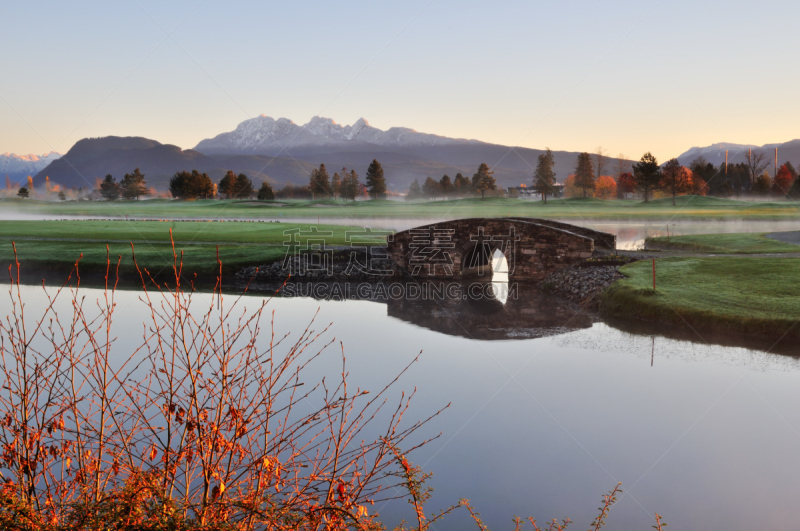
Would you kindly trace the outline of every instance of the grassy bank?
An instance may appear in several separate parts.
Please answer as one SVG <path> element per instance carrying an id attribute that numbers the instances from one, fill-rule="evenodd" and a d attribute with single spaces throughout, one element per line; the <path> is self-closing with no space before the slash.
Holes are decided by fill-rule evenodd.
<path id="1" fill-rule="evenodd" d="M 730 234 L 714 234 L 686 235 L 667 237 L 654 237 L 646 239 L 646 247 L 667 250 L 678 250 L 683 251 L 734 254 L 800 253 L 800 245 L 791 244 L 767 238 L 765 233 L 732 233 Z"/>
<path id="2" fill-rule="evenodd" d="M 704 333 L 728 333 L 767 336 L 777 339 L 783 336 L 785 340 L 800 340 L 800 327 L 796 326 L 800 317 L 800 258 L 740 257 L 708 257 L 704 258 L 664 258 L 656 261 L 657 279 L 657 291 L 652 290 L 652 267 L 650 261 L 640 261 L 622 267 L 620 271 L 627 277 L 616 282 L 603 295 L 602 310 L 609 315 L 642 319 L 659 322 L 667 326 L 692 327 L 703 337 Z"/>
<path id="3" fill-rule="evenodd" d="M 17 252 L 24 271 L 68 272 L 82 254 L 81 270 L 90 273 L 105 271 L 107 244 L 114 264 L 121 255 L 120 269 L 124 273 L 135 272 L 130 243 L 134 244 L 138 264 L 155 274 L 169 270 L 173 262 L 173 251 L 169 232 L 172 228 L 176 252 L 183 252 L 184 271 L 190 275 L 194 273 L 203 276 L 214 275 L 217 269 L 217 248 L 226 274 L 232 274 L 242 267 L 268 263 L 283 258 L 287 251 L 286 241 L 291 239 L 284 231 L 298 230 L 309 233 L 313 230 L 330 234 L 317 236 L 328 246 L 348 246 L 346 231 L 360 231 L 362 228 L 339 225 L 315 225 L 291 223 L 120 221 L 0 221 L 0 262 L 6 266 L 13 262 L 12 240 L 16 243 Z M 307 240 L 303 235 L 299 239 L 301 251 Z M 382 243 L 384 239 L 377 237 L 370 242 Z"/>
<path id="4" fill-rule="evenodd" d="M 367 201 L 347 202 L 328 200 L 321 201 L 281 200 L 272 202 L 219 200 L 181 201 L 158 199 L 143 201 L 91 202 L 51 202 L 15 199 L 3 201 L 3 209 L 34 215 L 121 217 L 125 216 L 164 219 L 186 218 L 197 219 L 251 219 L 310 218 L 322 217 L 356 220 L 366 218 L 410 218 L 414 219 L 517 216 L 568 219 L 746 219 L 769 220 L 793 219 L 800 215 L 800 205 L 794 202 L 782 201 L 757 203 L 710 197 L 681 196 L 676 206 L 671 205 L 671 198 L 654 200 L 646 203 L 636 200 L 602 200 L 591 198 L 550 199 L 546 205 L 540 201 L 503 198 L 470 198 L 459 200 L 407 202 L 403 201 Z"/>

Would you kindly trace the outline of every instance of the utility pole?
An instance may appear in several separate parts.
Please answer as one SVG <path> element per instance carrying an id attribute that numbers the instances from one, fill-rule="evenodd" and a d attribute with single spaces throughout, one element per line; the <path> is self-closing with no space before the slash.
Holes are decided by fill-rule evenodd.
<path id="1" fill-rule="evenodd" d="M 725 153 L 725 175 L 727 175 L 728 171 L 728 151 L 726 148 Z"/>
<path id="2" fill-rule="evenodd" d="M 777 177 L 778 165 L 778 149 L 779 148 L 775 147 L 774 166 L 774 173 L 773 178 Z"/>

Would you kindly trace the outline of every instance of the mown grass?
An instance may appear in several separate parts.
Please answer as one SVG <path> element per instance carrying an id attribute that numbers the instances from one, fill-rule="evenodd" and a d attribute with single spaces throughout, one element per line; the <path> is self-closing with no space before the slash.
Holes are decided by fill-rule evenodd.
<path id="1" fill-rule="evenodd" d="M 653 200 L 647 203 L 636 200 L 602 200 L 591 198 L 550 199 L 545 206 L 541 201 L 504 198 L 468 198 L 457 200 L 417 201 L 365 201 L 349 202 L 335 201 L 279 200 L 271 202 L 223 200 L 179 201 L 160 199 L 141 201 L 93 202 L 51 202 L 15 199 L 4 200 L 2 208 L 26 213 L 70 216 L 135 217 L 163 219 L 277 219 L 281 217 L 310 218 L 320 217 L 349 219 L 374 218 L 442 218 L 519 216 L 570 219 L 590 218 L 607 219 L 765 219 L 769 220 L 795 218 L 800 214 L 800 204 L 788 201 L 762 202 L 758 203 L 713 197 L 681 196 L 674 207 L 670 198 Z"/>
<path id="2" fill-rule="evenodd" d="M 624 266 L 619 270 L 627 277 L 615 282 L 603 295 L 601 309 L 608 315 L 635 318 L 659 322 L 665 325 L 689 325 L 702 335 L 704 331 L 767 336 L 795 340 L 800 338 L 800 265 L 800 258 L 740 257 L 699 257 L 695 258 L 666 258 L 656 260 L 657 290 L 652 290 L 652 266 L 650 261 L 641 261 Z"/>
<path id="3" fill-rule="evenodd" d="M 106 244 L 113 263 L 121 256 L 120 268 L 123 273 L 134 273 L 135 269 L 130 243 L 134 243 L 135 255 L 139 265 L 155 275 L 169 270 L 173 263 L 173 248 L 169 238 L 171 228 L 177 254 L 183 253 L 183 271 L 189 275 L 213 276 L 218 270 L 217 249 L 224 273 L 231 274 L 243 267 L 269 263 L 284 257 L 288 251 L 284 242 L 292 240 L 283 231 L 298 230 L 305 232 L 316 230 L 329 235 L 319 234 L 326 246 L 349 246 L 346 232 L 364 230 L 358 227 L 338 225 L 317 225 L 290 223 L 203 222 L 102 221 L 0 221 L 0 262 L 6 266 L 14 261 L 12 241 L 16 243 L 17 253 L 24 270 L 68 271 L 81 256 L 80 269 L 85 272 L 97 273 L 105 270 L 107 261 Z M 383 243 L 383 238 L 375 237 L 370 243 Z M 301 247 L 295 250 L 302 250 L 305 239 L 300 237 Z"/>
<path id="4" fill-rule="evenodd" d="M 732 233 L 730 234 L 716 234 L 684 235 L 668 237 L 655 237 L 647 238 L 645 243 L 647 247 L 665 250 L 673 250 L 727 254 L 733 253 L 738 254 L 796 253 L 800 251 L 800 245 L 786 243 L 766 237 L 766 233 Z"/>

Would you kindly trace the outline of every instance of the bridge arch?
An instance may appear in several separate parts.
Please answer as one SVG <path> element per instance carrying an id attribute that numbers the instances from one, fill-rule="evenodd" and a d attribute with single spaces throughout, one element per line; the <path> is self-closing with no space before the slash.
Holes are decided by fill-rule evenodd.
<path id="1" fill-rule="evenodd" d="M 498 248 L 506 258 L 509 270 L 509 280 L 540 281 L 551 271 L 590 257 L 598 248 L 615 249 L 616 237 L 612 234 L 563 223 L 531 218 L 467 218 L 422 226 L 399 232 L 388 242 L 389 255 L 399 270 L 411 276 L 461 279 L 473 277 L 481 267 L 486 275 L 492 252 Z"/>
<path id="2" fill-rule="evenodd" d="M 494 272 L 493 260 L 495 252 L 500 252 L 505 258 L 507 264 L 511 264 L 513 249 L 509 246 L 490 241 L 474 242 L 471 241 L 462 246 L 461 258 L 455 262 L 460 263 L 460 275 L 454 271 L 456 277 L 471 278 L 476 276 L 485 279 L 491 279 Z"/>

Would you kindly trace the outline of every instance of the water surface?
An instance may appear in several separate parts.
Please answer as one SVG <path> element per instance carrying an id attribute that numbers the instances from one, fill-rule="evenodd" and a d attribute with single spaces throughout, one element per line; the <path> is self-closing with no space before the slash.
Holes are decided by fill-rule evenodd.
<path id="1" fill-rule="evenodd" d="M 800 363 L 796 358 L 760 351 L 704 344 L 701 335 L 693 342 L 625 333 L 581 312 L 567 302 L 549 302 L 529 293 L 525 301 L 487 308 L 465 302 L 375 301 L 321 301 L 300 297 L 271 300 L 277 331 L 299 334 L 318 310 L 318 323 L 333 323 L 324 338 L 343 342 L 353 385 L 377 391 L 422 350 L 421 360 L 401 378 L 391 397 L 397 401 L 400 391 L 418 389 L 408 420 L 422 418 L 450 402 L 452 406 L 426 428 L 426 435 L 443 434 L 411 458 L 434 475 L 429 484 L 436 489 L 428 511 L 451 504 L 463 497 L 471 500 L 492 530 L 509 529 L 512 515 L 533 516 L 540 520 L 570 516 L 576 529 L 589 527 L 602 494 L 621 481 L 625 492 L 609 518 L 609 529 L 649 529 L 656 510 L 675 529 L 796 529 L 796 501 L 800 495 Z M 138 343 L 147 313 L 136 291 L 117 292 L 117 355 L 123 358 Z M 340 358 L 332 351 L 310 367 L 309 379 L 340 373 Z M 390 525 L 413 516 L 407 503 L 391 503 L 378 508 Z M 24 287 L 30 316 L 46 303 L 40 287 Z M 462 513 L 437 524 L 436 529 L 463 529 L 470 525 Z M 6 295 L 0 301 L 3 316 L 11 309 Z M 91 301 L 102 293 L 89 288 L 83 292 Z M 256 307 L 262 296 L 251 296 L 246 305 Z"/>

